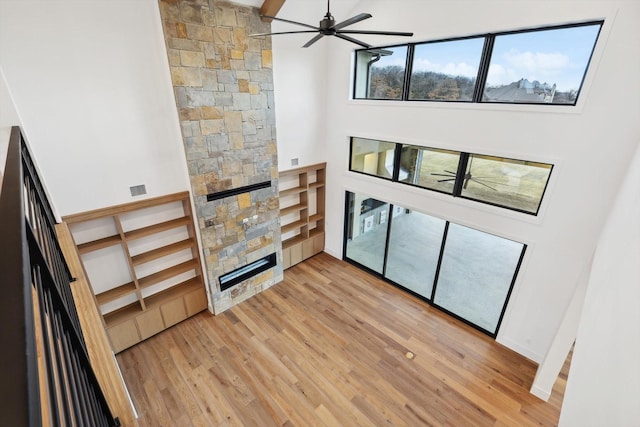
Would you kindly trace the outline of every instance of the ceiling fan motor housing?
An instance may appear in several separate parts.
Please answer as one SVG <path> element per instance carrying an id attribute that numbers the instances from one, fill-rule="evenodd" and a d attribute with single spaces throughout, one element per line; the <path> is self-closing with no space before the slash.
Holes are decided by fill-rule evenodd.
<path id="1" fill-rule="evenodd" d="M 331 14 L 327 13 L 323 19 L 319 22 L 319 30 L 322 34 L 327 35 L 331 35 L 335 34 L 335 29 L 332 28 L 335 24 L 335 20 Z"/>

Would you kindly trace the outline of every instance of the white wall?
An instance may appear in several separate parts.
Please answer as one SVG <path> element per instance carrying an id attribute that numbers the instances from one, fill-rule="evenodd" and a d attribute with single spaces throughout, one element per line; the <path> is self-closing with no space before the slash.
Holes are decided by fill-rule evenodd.
<path id="1" fill-rule="evenodd" d="M 18 116 L 5 80 L 2 68 L 0 66 L 0 182 L 2 177 L 5 165 L 8 143 L 12 126 L 20 125 Z"/>
<path id="2" fill-rule="evenodd" d="M 97 0 L 82 2 L 70 0 L 45 1 L 27 0 L 0 0 L 0 63 L 27 136 L 58 214 L 63 215 L 189 189 L 188 178 L 157 4 L 155 0 Z M 148 195 L 131 198 L 129 186 L 146 184 Z"/>
<path id="3" fill-rule="evenodd" d="M 640 298 L 640 222 L 640 152 L 639 148 L 614 204 L 598 245 L 583 308 L 560 419 L 560 426 L 574 427 L 625 426 L 640 426 L 640 406 L 638 400 L 640 392 L 640 312 L 638 305 Z"/>
<path id="4" fill-rule="evenodd" d="M 605 18 L 606 22 L 577 107 L 461 105 L 446 104 L 350 101 L 350 83 L 353 45 L 339 40 L 328 40 L 327 84 L 329 88 L 326 121 L 326 136 L 317 160 L 328 159 L 327 226 L 326 251 L 339 257 L 342 253 L 344 190 L 357 191 L 488 232 L 526 243 L 529 247 L 497 340 L 537 362 L 542 361 L 549 348 L 583 271 L 589 264 L 601 228 L 637 141 L 640 111 L 639 94 L 640 56 L 638 52 L 640 2 L 606 0 L 583 2 L 559 0 L 553 1 L 396 1 L 368 0 L 359 2 L 349 13 L 369 11 L 374 17 L 360 24 L 358 28 L 415 31 L 414 40 L 419 41 Z M 555 167 L 540 214 L 535 217 L 377 180 L 347 172 L 349 139 L 352 135 L 553 163 Z M 305 105 L 312 105 L 314 98 L 301 96 L 287 99 L 277 98 L 278 133 L 290 132 L 280 120 Z M 276 94 L 282 89 L 277 84 L 288 77 L 288 70 L 278 67 L 278 58 L 295 56 L 297 51 L 281 51 L 276 44 L 274 50 Z M 300 94 L 315 93 L 317 82 L 309 80 L 305 89 L 302 82 L 297 90 Z M 400 39 L 366 36 L 371 43 L 399 43 Z M 281 159 L 291 158 L 288 145 L 278 145 Z M 301 0 L 290 0 L 286 3 L 309 4 Z M 298 124 L 302 135 L 308 130 Z"/>
<path id="5" fill-rule="evenodd" d="M 284 170 L 292 168 L 291 160 L 297 158 L 300 166 L 307 165 L 327 160 L 326 137 L 328 128 L 327 117 L 328 111 L 327 94 L 334 89 L 329 85 L 327 69 L 332 66 L 328 61 L 332 38 L 325 37 L 308 48 L 300 48 L 315 34 L 301 34 L 297 35 L 279 35 L 271 37 L 273 50 L 277 141 L 279 170 Z M 285 1 L 277 17 L 316 26 L 326 12 L 326 3 L 295 0 Z M 331 11 L 337 23 L 351 16 L 350 9 L 357 0 L 340 0 L 331 4 Z M 272 32 L 306 30 L 307 28 L 277 21 L 272 21 Z"/>

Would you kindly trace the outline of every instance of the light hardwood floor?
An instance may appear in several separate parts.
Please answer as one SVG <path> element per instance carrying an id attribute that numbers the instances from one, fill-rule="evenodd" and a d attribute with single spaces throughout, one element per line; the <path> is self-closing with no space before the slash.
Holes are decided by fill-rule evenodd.
<path id="1" fill-rule="evenodd" d="M 134 403 L 139 413 L 141 426 L 420 426 L 424 425 L 473 426 L 556 426 L 566 379 L 566 365 L 548 404 L 528 393 L 537 367 L 534 363 L 503 347 L 483 334 L 344 262 L 322 253 L 287 270 L 283 282 L 215 317 L 203 312 L 119 354 L 118 359 Z M 416 356 L 412 359 L 407 357 L 408 351 Z"/>

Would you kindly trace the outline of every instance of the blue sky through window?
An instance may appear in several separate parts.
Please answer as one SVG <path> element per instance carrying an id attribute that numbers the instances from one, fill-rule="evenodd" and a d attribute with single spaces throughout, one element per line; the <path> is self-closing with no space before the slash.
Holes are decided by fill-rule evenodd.
<path id="1" fill-rule="evenodd" d="M 374 67 L 378 67 L 383 68 L 389 66 L 400 66 L 404 68 L 406 64 L 407 50 L 407 46 L 401 46 L 397 47 L 383 48 L 384 50 L 393 52 L 393 55 L 381 56 L 380 60 L 373 64 Z"/>
<path id="2" fill-rule="evenodd" d="M 600 28 L 600 24 L 500 35 L 496 36 L 487 79 L 487 87 L 507 85 L 524 78 L 532 82 L 536 80 L 542 83 L 555 84 L 559 92 L 579 89 Z M 484 37 L 420 44 L 415 46 L 413 65 L 413 71 L 432 71 L 454 76 L 476 77 L 484 41 Z M 406 60 L 406 45 L 384 49 L 394 51 L 393 55 L 381 57 L 374 67 L 399 66 L 404 67 Z"/>
<path id="3" fill-rule="evenodd" d="M 600 28 L 600 24 L 594 25 L 502 35 L 496 36 L 486 86 L 499 86 L 511 83 L 524 78 L 530 81 L 536 80 L 541 83 L 556 84 L 558 91 L 579 90 L 584 74 Z"/>
<path id="4" fill-rule="evenodd" d="M 422 44 L 415 47 L 413 63 L 413 71 L 429 71 L 446 74 L 452 76 L 463 76 L 473 78 L 477 76 L 479 64 L 481 57 L 484 42 L 484 38 L 474 38 L 453 41 Z"/>

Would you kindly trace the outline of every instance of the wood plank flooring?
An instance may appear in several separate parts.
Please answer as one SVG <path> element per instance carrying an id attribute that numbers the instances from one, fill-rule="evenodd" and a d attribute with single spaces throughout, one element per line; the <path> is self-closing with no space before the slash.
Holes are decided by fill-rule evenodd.
<path id="1" fill-rule="evenodd" d="M 143 427 L 178 426 L 474 426 L 556 426 L 566 379 L 566 367 L 548 404 L 528 393 L 536 371 L 535 364 L 498 344 L 492 339 L 420 301 L 342 261 L 325 254 L 320 254 L 287 270 L 283 282 L 217 316 L 203 312 L 121 353 L 117 357 Z"/>

